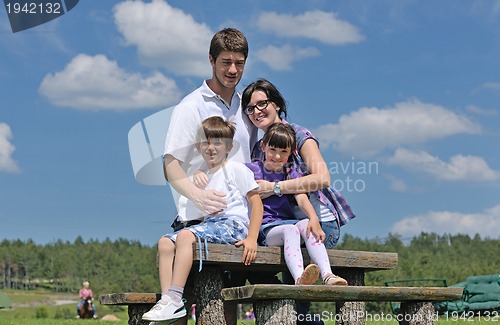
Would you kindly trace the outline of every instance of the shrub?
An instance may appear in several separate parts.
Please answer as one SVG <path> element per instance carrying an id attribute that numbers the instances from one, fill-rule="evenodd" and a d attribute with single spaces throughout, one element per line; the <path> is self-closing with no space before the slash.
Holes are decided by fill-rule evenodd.
<path id="1" fill-rule="evenodd" d="M 41 306 L 36 309 L 35 317 L 39 319 L 43 319 L 48 318 L 48 310 L 46 306 Z"/>

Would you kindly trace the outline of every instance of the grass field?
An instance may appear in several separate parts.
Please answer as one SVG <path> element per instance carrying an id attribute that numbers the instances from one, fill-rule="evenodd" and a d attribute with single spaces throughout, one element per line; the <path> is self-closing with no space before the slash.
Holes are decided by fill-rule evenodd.
<path id="1" fill-rule="evenodd" d="M 7 291 L 0 291 L 0 293 L 5 294 L 11 299 L 14 308 L 10 309 L 0 309 L 0 325 L 57 325 L 84 324 L 88 322 L 103 324 L 124 325 L 128 324 L 128 314 L 125 306 L 102 306 L 97 301 L 96 306 L 99 317 L 107 315 L 112 315 L 119 319 L 115 321 L 106 321 L 101 319 L 95 320 L 83 320 L 75 319 L 76 311 L 76 295 L 56 294 L 45 292 Z M 465 319 L 459 317 L 441 318 L 434 323 L 437 325 L 446 325 L 500 324 L 500 317 L 497 313 L 494 317 L 477 317 Z M 399 323 L 394 319 L 388 322 L 389 317 L 384 317 L 381 319 L 366 320 L 366 324 L 370 325 L 379 324 L 395 325 Z M 253 321 L 243 321 L 238 321 L 238 325 L 254 325 Z M 326 318 L 325 325 L 335 325 L 335 320 L 329 321 Z M 191 319 L 187 325 L 195 325 Z M 56 301 L 63 304 L 56 305 Z"/>

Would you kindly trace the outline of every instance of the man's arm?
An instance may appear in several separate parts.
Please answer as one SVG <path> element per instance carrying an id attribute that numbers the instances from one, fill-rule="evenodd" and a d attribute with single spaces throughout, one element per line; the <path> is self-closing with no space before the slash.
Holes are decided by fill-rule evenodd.
<path id="1" fill-rule="evenodd" d="M 214 190 L 202 190 L 195 186 L 190 180 L 181 165 L 183 163 L 171 155 L 167 154 L 164 158 L 164 174 L 166 179 L 177 192 L 190 200 L 206 215 L 220 212 L 226 208 L 225 194 Z"/>

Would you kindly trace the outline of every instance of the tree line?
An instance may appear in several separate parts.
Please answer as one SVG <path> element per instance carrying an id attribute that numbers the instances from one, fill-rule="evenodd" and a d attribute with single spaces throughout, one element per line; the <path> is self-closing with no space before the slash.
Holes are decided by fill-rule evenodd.
<path id="1" fill-rule="evenodd" d="M 0 289 L 21 289 L 28 290 L 44 288 L 59 292 L 78 292 L 85 280 L 90 282 L 95 295 L 117 292 L 159 292 L 159 283 L 156 262 L 156 246 L 150 247 L 139 242 L 123 239 L 98 241 L 92 240 L 86 242 L 79 236 L 74 242 L 60 240 L 55 242 L 43 245 L 37 244 L 32 241 L 4 240 L 0 243 Z M 400 279 L 427 278 L 446 278 L 448 285 L 464 281 L 469 275 L 494 274 L 500 272 L 500 239 L 481 238 L 478 234 L 472 238 L 467 235 L 438 235 L 434 233 L 422 233 L 406 243 L 398 236 L 392 235 L 384 239 L 371 240 L 363 239 L 346 234 L 337 248 L 349 250 L 360 250 L 398 253 L 399 263 L 398 269 L 366 273 L 365 285 L 384 285 L 385 281 Z"/>
<path id="2" fill-rule="evenodd" d="M 96 240 L 85 242 L 79 237 L 73 242 L 59 240 L 56 242 L 43 245 L 37 245 L 31 240 L 26 241 L 16 240 L 3 240 L 0 245 L 0 280 L 0 288 L 7 289 L 31 289 L 46 288 L 58 292 L 77 292 L 81 289 L 83 281 L 89 281 L 95 296 L 102 294 L 114 292 L 154 292 L 158 290 L 158 277 L 155 265 L 156 257 L 156 248 L 144 245 L 137 241 L 130 241 L 126 239 L 118 239 L 114 241 L 107 239 L 101 242 Z"/>

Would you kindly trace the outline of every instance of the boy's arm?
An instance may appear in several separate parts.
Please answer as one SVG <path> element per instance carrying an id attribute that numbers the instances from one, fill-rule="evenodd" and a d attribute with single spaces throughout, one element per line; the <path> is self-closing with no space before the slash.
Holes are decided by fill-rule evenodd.
<path id="1" fill-rule="evenodd" d="M 252 261 L 254 261 L 256 257 L 258 244 L 257 243 L 258 236 L 262 221 L 263 213 L 263 205 L 257 190 L 253 190 L 247 193 L 247 198 L 251 211 L 250 220 L 250 224 L 247 238 L 235 244 L 238 247 L 242 245 L 244 246 L 244 250 L 243 254 L 242 261 L 245 265 L 250 265 Z"/>
<path id="2" fill-rule="evenodd" d="M 199 170 L 195 170 L 193 174 L 193 182 L 197 187 L 201 189 L 205 189 L 207 186 L 209 181 L 208 178 L 207 174 L 201 170 L 197 169 Z"/>
<path id="3" fill-rule="evenodd" d="M 306 236 L 309 237 L 311 231 L 319 243 L 319 241 L 323 242 L 327 236 L 322 229 L 317 215 L 307 195 L 305 194 L 295 194 L 295 198 L 300 209 L 307 215 L 309 220 L 306 231 Z"/>
<path id="4" fill-rule="evenodd" d="M 214 190 L 203 190 L 199 188 L 191 182 L 181 165 L 181 161 L 180 161 L 168 153 L 164 158 L 164 173 L 167 180 L 174 189 L 180 194 L 186 197 L 190 200 L 206 215 L 220 212 L 226 208 L 225 194 Z"/>

